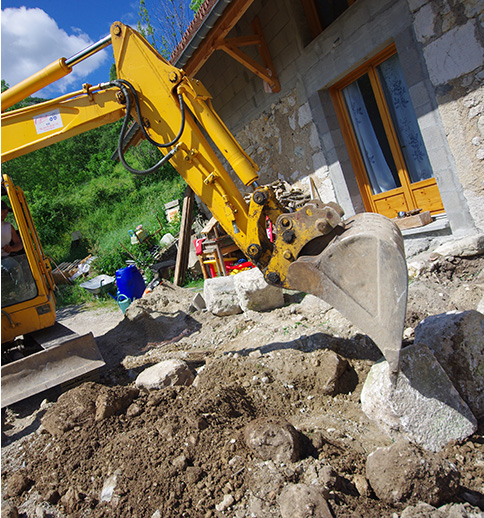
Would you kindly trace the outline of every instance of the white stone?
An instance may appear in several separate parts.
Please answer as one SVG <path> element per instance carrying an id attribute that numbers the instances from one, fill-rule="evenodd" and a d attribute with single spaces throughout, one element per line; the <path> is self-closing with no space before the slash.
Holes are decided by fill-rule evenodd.
<path id="1" fill-rule="evenodd" d="M 218 504 L 217 503 L 215 507 L 218 512 L 224 511 L 227 510 L 235 501 L 234 497 L 230 494 L 226 494 L 223 498 L 222 502 Z"/>
<path id="2" fill-rule="evenodd" d="M 478 312 L 484 314 L 484 295 L 478 304 L 477 308 L 476 308 Z"/>
<path id="3" fill-rule="evenodd" d="M 484 417 L 484 315 L 478 311 L 466 311 L 460 312 L 455 311 L 437 315 L 433 315 L 420 322 L 415 330 L 415 345 L 422 343 L 430 348 L 462 397 L 477 418 Z"/>
<path id="4" fill-rule="evenodd" d="M 210 279 L 206 279 L 204 283 L 204 293 L 203 297 L 205 301 L 207 310 L 218 316 L 226 316 L 240 313 L 242 312 L 235 289 L 234 280 L 234 276 L 223 276 Z"/>
<path id="5" fill-rule="evenodd" d="M 426 4 L 428 5 L 423 6 L 415 16 L 414 24 L 414 28 L 417 40 L 422 43 L 426 41 L 434 35 L 434 16 L 431 4 Z"/>
<path id="6" fill-rule="evenodd" d="M 408 276 L 411 278 L 415 278 L 419 276 L 424 272 L 427 267 L 427 262 L 423 260 L 414 260 L 416 261 L 408 262 L 407 264 Z"/>
<path id="7" fill-rule="evenodd" d="M 429 348 L 422 344 L 410 346 L 402 350 L 400 371 L 396 379 L 391 376 L 388 362 L 382 361 L 372 367 L 364 384 L 361 396 L 362 409 L 368 417 L 376 422 L 393 440 L 405 439 L 433 452 L 438 452 L 451 440 L 462 440 L 473 434 L 477 428 L 477 421 L 467 405 L 462 399 L 444 371 Z"/>
<path id="8" fill-rule="evenodd" d="M 478 125 L 478 129 L 481 136 L 482 137 L 484 137 L 484 116 L 480 116 L 482 117 L 479 117 L 477 125 Z"/>
<path id="9" fill-rule="evenodd" d="M 475 117 L 480 116 L 482 112 L 482 105 L 480 104 L 470 109 L 468 114 L 469 120 L 471 120 Z"/>
<path id="10" fill-rule="evenodd" d="M 298 113 L 298 123 L 301 128 L 302 128 L 312 121 L 312 117 L 311 112 L 309 105 L 309 103 L 305 103 L 299 108 Z"/>
<path id="11" fill-rule="evenodd" d="M 466 257 L 478 255 L 484 253 L 484 234 L 478 234 L 466 237 L 461 239 L 451 240 L 435 248 L 434 253 L 444 256 L 449 256 Z"/>
<path id="12" fill-rule="evenodd" d="M 136 382 L 136 386 L 141 389 L 150 390 L 158 390 L 168 386 L 181 385 L 192 385 L 194 377 L 186 362 L 176 359 L 163 361 L 146 369 L 138 375 Z"/>
<path id="13" fill-rule="evenodd" d="M 101 502 L 111 502 L 117 483 L 118 476 L 121 474 L 121 470 L 117 470 L 105 480 L 102 488 L 100 498 Z"/>
<path id="14" fill-rule="evenodd" d="M 253 310 L 254 311 L 264 311 L 284 306 L 284 295 L 281 288 L 267 284 L 261 271 L 257 268 L 253 268 L 242 272 L 234 276 L 234 280 L 235 290 L 237 294 L 239 304 L 243 311 Z"/>

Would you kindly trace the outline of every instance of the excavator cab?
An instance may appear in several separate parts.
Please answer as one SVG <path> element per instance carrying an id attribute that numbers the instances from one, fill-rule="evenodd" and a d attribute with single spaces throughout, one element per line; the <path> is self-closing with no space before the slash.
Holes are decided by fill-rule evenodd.
<path id="1" fill-rule="evenodd" d="M 23 244 L 22 250 L 4 257 L 2 252 L 1 280 L 2 284 L 1 296 L 2 316 L 2 343 L 7 343 L 12 341 L 18 336 L 51 326 L 55 323 L 55 305 L 54 290 L 55 284 L 52 276 L 50 263 L 45 255 L 33 222 L 23 191 L 15 185 L 7 175 L 2 176 L 2 193 L 8 197 L 9 211 L 15 221 L 14 225 Z"/>
<path id="2" fill-rule="evenodd" d="M 1 262 L 1 340 L 2 344 L 1 401 L 2 408 L 38 393 L 66 382 L 83 376 L 103 366 L 104 362 L 91 333 L 80 336 L 56 321 L 56 304 L 54 292 L 55 285 L 51 270 L 50 262 L 44 252 L 22 189 L 14 185 L 12 181 L 6 174 L 2 176 L 2 195 L 8 198 L 8 203 L 23 246 L 21 250 L 13 254 L 3 256 Z"/>

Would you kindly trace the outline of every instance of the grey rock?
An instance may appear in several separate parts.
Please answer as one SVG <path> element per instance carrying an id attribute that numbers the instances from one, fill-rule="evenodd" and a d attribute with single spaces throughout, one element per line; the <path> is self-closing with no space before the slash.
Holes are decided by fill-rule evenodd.
<path id="1" fill-rule="evenodd" d="M 328 503 L 323 496 L 321 491 L 316 487 L 303 484 L 290 484 L 283 489 L 278 499 L 282 518 L 331 518 L 332 516 Z"/>
<path id="2" fill-rule="evenodd" d="M 406 507 L 400 516 L 400 518 L 484 518 L 484 513 L 478 507 L 474 507 L 467 503 L 447 504 L 437 508 L 426 503 L 420 502 L 413 506 Z"/>
<path id="3" fill-rule="evenodd" d="M 264 311 L 273 309 L 284 306 L 284 295 L 281 288 L 267 284 L 261 271 L 257 267 L 244 271 L 234 276 L 234 283 L 240 306 L 243 311 L 253 310 L 254 311 Z"/>
<path id="4" fill-rule="evenodd" d="M 8 479 L 6 485 L 6 492 L 7 496 L 11 497 L 15 497 L 20 495 L 29 489 L 32 484 L 32 480 L 22 471 L 18 471 L 11 475 Z"/>
<path id="5" fill-rule="evenodd" d="M 206 308 L 206 304 L 204 299 L 202 295 L 199 293 L 197 293 L 193 299 L 192 301 L 192 305 L 198 310 L 202 310 Z"/>
<path id="6" fill-rule="evenodd" d="M 117 485 L 118 479 L 122 472 L 119 469 L 105 479 L 101 492 L 100 497 L 100 502 L 111 502 Z"/>
<path id="7" fill-rule="evenodd" d="M 374 421 L 391 437 L 396 440 L 403 438 L 419 445 L 428 450 L 436 452 L 440 450 L 451 440 L 461 440 L 473 434 L 477 428 L 476 419 L 451 382 L 449 378 L 428 347 L 420 344 L 408 347 L 402 350 L 400 371 L 397 377 L 392 377 L 387 361 L 379 362 L 372 367 L 364 384 L 361 396 L 362 409 L 367 416 Z"/>
<path id="8" fill-rule="evenodd" d="M 222 501 L 218 505 L 217 503 L 215 507 L 217 511 L 224 511 L 228 509 L 234 502 L 235 501 L 234 497 L 230 494 L 225 494 Z"/>
<path id="9" fill-rule="evenodd" d="M 405 441 L 398 441 L 389 447 L 379 448 L 368 456 L 366 466 L 366 474 L 372 488 L 379 499 L 391 504 L 402 502 L 414 503 L 423 502 L 434 506 L 442 504 L 452 499 L 459 489 L 460 474 L 452 464 L 438 455 L 431 453 Z"/>
<path id="10" fill-rule="evenodd" d="M 19 515 L 17 507 L 11 502 L 7 501 L 2 501 L 1 508 L 1 518 L 19 518 Z"/>
<path id="11" fill-rule="evenodd" d="M 484 234 L 476 234 L 478 235 L 469 236 L 461 239 L 451 240 L 435 248 L 434 253 L 444 256 L 470 257 L 484 253 Z"/>
<path id="12" fill-rule="evenodd" d="M 131 387 L 119 387 L 115 389 L 109 388 L 101 393 L 96 400 L 96 405 L 95 420 L 98 421 L 120 413 L 129 407 L 133 400 L 138 396 L 139 392 L 137 388 Z"/>
<path id="13" fill-rule="evenodd" d="M 177 385 L 189 385 L 193 383 L 194 377 L 186 362 L 176 359 L 171 360 L 166 360 L 150 367 L 140 373 L 136 380 L 136 386 L 141 389 L 148 390 L 157 390 L 165 387 Z"/>
<path id="14" fill-rule="evenodd" d="M 476 311 L 470 311 L 458 312 L 454 311 L 442 314 L 430 316 L 421 322 L 415 329 L 415 344 L 423 343 L 429 347 L 453 383 L 460 395 L 478 419 L 484 415 L 484 315 Z"/>
<path id="15" fill-rule="evenodd" d="M 239 302 L 234 283 L 234 276 L 228 276 L 224 277 L 217 277 L 210 279 L 206 279 L 204 283 L 204 293 L 203 297 L 205 301 L 207 310 L 218 316 L 227 316 L 237 314 L 242 312 Z"/>
<path id="16" fill-rule="evenodd" d="M 276 462 L 294 462 L 299 459 L 300 451 L 299 435 L 295 428 L 287 421 L 282 418 L 259 418 L 249 423 L 244 430 L 244 437 L 246 445 L 260 458 L 264 460 L 272 460 Z"/>

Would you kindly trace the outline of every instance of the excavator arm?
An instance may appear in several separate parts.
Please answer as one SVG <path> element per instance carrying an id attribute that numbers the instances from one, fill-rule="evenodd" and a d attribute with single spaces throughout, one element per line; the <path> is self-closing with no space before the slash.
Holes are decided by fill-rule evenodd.
<path id="1" fill-rule="evenodd" d="M 84 85 L 83 90 L 24 109 L 2 113 L 2 162 L 121 118 L 125 117 L 118 147 L 121 161 L 130 169 L 123 157 L 123 140 L 130 115 L 138 124 L 145 139 L 156 145 L 184 179 L 201 199 L 244 254 L 260 268 L 269 284 L 313 293 L 333 305 L 374 340 L 389 362 L 393 372 L 397 371 L 406 306 L 407 278 L 402 236 L 396 225 L 385 217 L 374 214 L 362 214 L 344 222 L 340 205 L 313 200 L 295 213 L 286 212 L 270 187 L 258 185 L 258 168 L 237 142 L 213 109 L 210 94 L 198 80 L 189 77 L 158 54 L 139 33 L 117 21 L 111 28 L 111 35 L 95 45 L 96 50 L 112 43 L 118 80 L 94 86 Z M 41 73 L 2 94 L 2 110 L 70 71 L 74 59 L 55 62 Z M 250 202 L 246 202 L 221 160 L 229 164 L 244 185 L 253 189 Z M 267 238 L 266 226 L 267 218 L 275 225 L 275 238 L 272 242 Z M 149 171 L 134 171 L 145 175 Z M 92 53 L 89 49 L 82 56 Z"/>

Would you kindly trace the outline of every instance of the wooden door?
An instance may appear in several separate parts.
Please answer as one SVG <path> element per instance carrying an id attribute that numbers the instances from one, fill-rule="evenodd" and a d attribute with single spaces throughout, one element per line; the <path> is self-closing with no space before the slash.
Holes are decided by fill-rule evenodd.
<path id="1" fill-rule="evenodd" d="M 443 212 L 443 206 L 417 120 L 394 45 L 387 49 L 332 87 L 331 93 L 346 144 L 366 210 L 379 213 L 391 218 L 396 217 L 399 212 L 418 208 L 435 214 Z"/>

